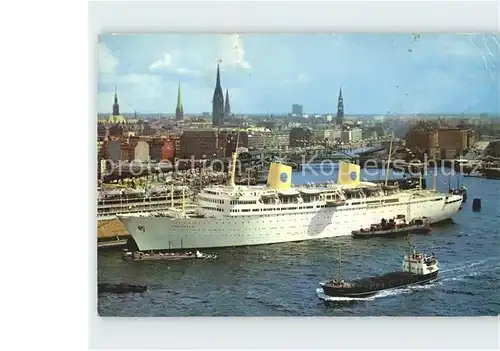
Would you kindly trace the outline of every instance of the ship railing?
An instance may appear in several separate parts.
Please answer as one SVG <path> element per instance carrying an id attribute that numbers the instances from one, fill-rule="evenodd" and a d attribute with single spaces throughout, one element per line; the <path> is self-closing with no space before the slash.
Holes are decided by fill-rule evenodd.
<path id="1" fill-rule="evenodd" d="M 126 209 L 132 208 L 153 206 L 158 205 L 162 206 L 160 205 L 170 206 L 172 202 L 172 201 L 168 201 L 162 200 L 164 201 L 152 201 L 135 203 L 106 205 L 98 205 L 98 212 L 108 212 L 114 210 L 112 209 L 117 209 L 121 208 Z M 174 203 L 175 204 L 179 204 L 183 201 L 179 199 L 173 201 Z"/>
<path id="2" fill-rule="evenodd" d="M 121 206 L 116 207 L 112 208 L 108 207 L 104 208 L 98 208 L 97 215 L 100 216 L 127 213 L 139 212 L 153 210 L 157 209 L 158 210 L 172 208 L 170 203 L 165 203 L 159 202 L 157 203 L 150 203 L 143 205 Z M 178 205 L 175 207 L 179 207 L 180 203 L 178 202 L 174 202 L 174 205 Z"/>

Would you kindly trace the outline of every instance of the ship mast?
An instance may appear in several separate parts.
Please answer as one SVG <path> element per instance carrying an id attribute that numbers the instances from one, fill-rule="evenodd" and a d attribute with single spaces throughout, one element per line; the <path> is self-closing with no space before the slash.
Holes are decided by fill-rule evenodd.
<path id="1" fill-rule="evenodd" d="M 419 189 L 421 192 L 422 188 L 422 170 L 419 170 Z"/>
<path id="2" fill-rule="evenodd" d="M 172 182 L 171 189 L 171 207 L 173 210 L 174 206 L 174 185 Z"/>
<path id="3" fill-rule="evenodd" d="M 389 170 L 392 151 L 393 141 L 393 137 L 391 137 L 390 146 L 388 156 L 386 172 L 385 182 L 385 186 L 387 186 L 389 174 Z"/>
<path id="4" fill-rule="evenodd" d="M 202 171 L 204 167 L 200 165 L 200 170 L 199 168 L 200 173 L 200 177 L 199 179 L 200 185 L 199 189 L 200 193 L 203 189 L 203 176 Z"/>
<path id="5" fill-rule="evenodd" d="M 182 213 L 185 214 L 185 186 L 183 182 L 182 191 Z"/>
<path id="6" fill-rule="evenodd" d="M 437 169 L 434 170 L 433 179 L 433 188 L 436 193 L 437 191 Z"/>
<path id="7" fill-rule="evenodd" d="M 239 145 L 239 140 L 240 132 L 241 131 L 237 130 L 237 134 L 236 145 L 234 153 L 233 152 L 232 157 L 231 172 L 230 185 L 231 187 L 235 187 L 235 179 L 236 165 L 238 149 Z"/>
<path id="8" fill-rule="evenodd" d="M 407 239 L 409 247 L 408 256 L 408 270 L 410 274 L 411 272 L 411 268 L 412 250 L 412 245 L 411 234 L 408 234 Z"/>

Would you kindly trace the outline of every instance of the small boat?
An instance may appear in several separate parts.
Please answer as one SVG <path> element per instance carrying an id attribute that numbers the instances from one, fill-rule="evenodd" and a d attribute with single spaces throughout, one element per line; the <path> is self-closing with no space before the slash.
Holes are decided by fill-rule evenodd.
<path id="1" fill-rule="evenodd" d="M 118 284 L 103 283 L 99 283 L 98 286 L 98 293 L 138 293 L 145 292 L 147 289 L 147 285 L 140 285 L 120 283 Z"/>
<path id="2" fill-rule="evenodd" d="M 128 260 L 140 261 L 147 260 L 181 260 L 204 259 L 213 259 L 217 258 L 217 254 L 207 253 L 201 253 L 200 251 L 192 252 L 145 252 L 139 251 L 131 252 L 124 248 L 123 260 Z"/>
<path id="3" fill-rule="evenodd" d="M 322 288 L 325 295 L 332 297 L 345 297 L 356 298 L 372 296 L 381 291 L 386 290 L 430 282 L 437 277 L 439 270 L 438 262 L 434 255 L 428 256 L 422 253 L 417 253 L 411 242 L 411 236 L 408 234 L 409 251 L 404 256 L 402 264 L 402 270 L 389 273 L 383 275 L 358 279 L 350 281 L 345 281 L 341 278 L 340 269 L 340 258 L 339 261 L 339 275 L 338 279 L 324 281 L 319 283 Z"/>
<path id="4" fill-rule="evenodd" d="M 384 219 L 379 223 L 370 225 L 370 228 L 363 228 L 351 232 L 354 237 L 362 237 L 364 238 L 378 236 L 384 236 L 388 237 L 411 233 L 416 234 L 426 234 L 431 231 L 429 221 L 427 217 L 417 218 L 412 220 L 407 224 L 403 215 L 397 217 L 388 221 Z"/>

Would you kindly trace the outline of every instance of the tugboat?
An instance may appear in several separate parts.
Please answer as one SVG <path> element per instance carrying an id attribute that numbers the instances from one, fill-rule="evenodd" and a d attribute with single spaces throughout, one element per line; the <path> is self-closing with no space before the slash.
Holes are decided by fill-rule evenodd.
<path id="1" fill-rule="evenodd" d="M 117 284 L 103 283 L 99 283 L 98 286 L 98 293 L 139 293 L 144 292 L 147 290 L 147 286 L 145 285 L 126 284 L 124 283 Z"/>
<path id="2" fill-rule="evenodd" d="M 379 276 L 363 278 L 350 281 L 345 281 L 341 279 L 340 270 L 340 261 L 339 264 L 339 275 L 338 279 L 324 281 L 319 283 L 323 290 L 324 294 L 331 297 L 345 297 L 356 298 L 372 296 L 381 291 L 429 282 L 433 280 L 437 277 L 439 271 L 438 262 L 434 255 L 428 256 L 422 253 L 417 253 L 411 241 L 411 234 L 407 238 L 409 245 L 409 252 L 403 256 L 402 271 L 396 271 Z"/>
<path id="3" fill-rule="evenodd" d="M 395 218 L 388 221 L 384 219 L 379 223 L 373 224 L 368 228 L 363 228 L 351 232 L 354 237 L 362 237 L 364 238 L 378 236 L 396 236 L 402 234 L 414 233 L 415 234 L 426 234 L 431 231 L 428 218 L 425 217 L 414 219 L 407 223 L 404 215 L 400 215 Z"/>
<path id="4" fill-rule="evenodd" d="M 139 251 L 131 252 L 124 248 L 124 251 L 123 259 L 126 260 L 142 261 L 143 260 L 169 260 L 174 261 L 180 260 L 203 259 L 213 259 L 217 258 L 217 255 L 208 253 L 202 253 L 198 251 L 194 252 L 186 252 L 182 253 L 176 252 L 165 252 L 167 253 L 159 252 L 143 252 Z"/>

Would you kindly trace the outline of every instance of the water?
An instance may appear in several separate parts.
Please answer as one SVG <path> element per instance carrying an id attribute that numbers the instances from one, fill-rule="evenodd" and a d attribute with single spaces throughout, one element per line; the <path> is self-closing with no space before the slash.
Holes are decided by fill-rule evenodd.
<path id="1" fill-rule="evenodd" d="M 382 292 L 372 297 L 359 299 L 336 298 L 328 299 L 320 293 L 318 281 L 338 276 L 338 244 L 342 245 L 342 275 L 347 278 L 358 278 L 399 269 L 403 253 L 407 244 L 405 238 L 384 238 L 356 239 L 345 237 L 290 243 L 210 250 L 219 254 L 217 260 L 173 262 L 124 262 L 119 252 L 98 252 L 98 281 L 148 284 L 148 291 L 144 293 L 119 295 L 101 294 L 98 299 L 98 311 L 101 316 L 437 316 L 469 316 L 498 315 L 500 311 L 500 223 L 499 206 L 500 181 L 460 177 L 458 181 L 468 187 L 468 201 L 451 222 L 434 227 L 430 236 L 413 236 L 414 244 L 427 252 L 435 251 L 440 262 L 439 280 L 430 284 Z M 330 175 L 313 176 L 310 172 L 294 174 L 294 184 L 311 181 L 322 182 L 337 177 Z M 472 212 L 472 200 L 475 196 L 482 199 L 482 212 Z M 447 191 L 448 176 L 440 176 L 437 183 L 440 190 Z M 385 177 L 366 173 L 361 178 L 374 179 Z M 456 187 L 457 177 L 452 176 L 452 186 Z M 432 177 L 427 177 L 427 184 L 432 187 Z"/>

